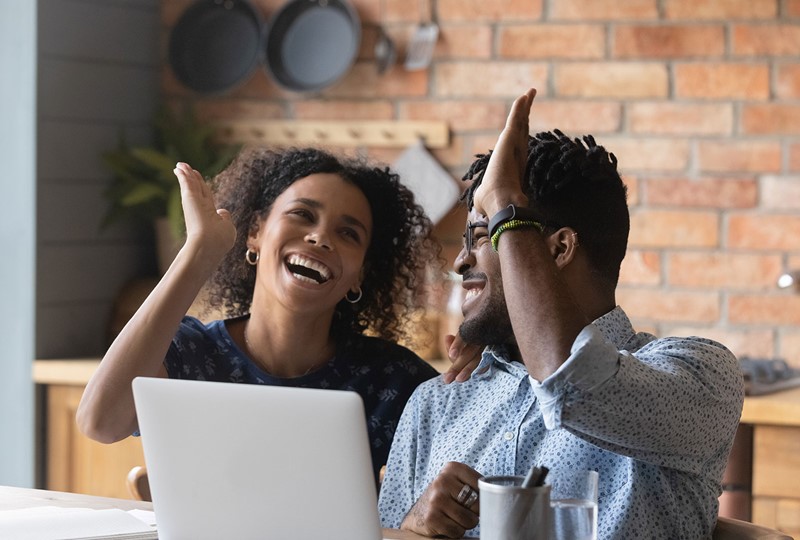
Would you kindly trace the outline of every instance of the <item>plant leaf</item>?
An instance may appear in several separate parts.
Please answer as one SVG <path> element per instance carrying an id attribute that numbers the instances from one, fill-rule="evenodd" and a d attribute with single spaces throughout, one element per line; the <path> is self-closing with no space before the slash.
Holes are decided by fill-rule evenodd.
<path id="1" fill-rule="evenodd" d="M 149 201 L 156 198 L 163 198 L 165 195 L 164 190 L 160 187 L 151 183 L 141 183 L 133 187 L 120 199 L 120 205 L 129 207 Z"/>
<path id="2" fill-rule="evenodd" d="M 234 145 L 230 146 L 225 146 L 218 149 L 218 155 L 215 160 L 210 163 L 209 164 L 205 172 L 207 176 L 212 177 L 217 175 L 229 165 L 241 149 L 241 145 Z"/>
<path id="3" fill-rule="evenodd" d="M 130 151 L 132 155 L 153 169 L 160 172 L 166 170 L 171 171 L 175 168 L 176 162 L 169 156 L 158 150 L 147 148 L 135 148 Z"/>
<path id="4" fill-rule="evenodd" d="M 172 233 L 175 238 L 180 238 L 185 235 L 185 221 L 181 201 L 180 190 L 176 183 L 175 189 L 171 190 L 168 196 L 167 209 L 167 217 Z"/>
<path id="5" fill-rule="evenodd" d="M 178 160 L 186 162 L 196 169 L 207 179 L 216 175 L 229 164 L 240 149 L 239 145 L 223 145 L 215 142 L 216 130 L 214 126 L 197 118 L 191 106 L 179 108 L 162 105 L 155 114 L 153 123 L 154 131 L 151 146 L 130 147 L 121 132 L 116 148 L 102 154 L 102 159 L 114 175 L 105 193 L 109 206 L 104 223 L 131 218 L 148 220 L 164 216 L 168 217 L 171 229 L 182 235 L 185 231 L 185 224 L 181 205 L 179 187 L 173 171 Z"/>

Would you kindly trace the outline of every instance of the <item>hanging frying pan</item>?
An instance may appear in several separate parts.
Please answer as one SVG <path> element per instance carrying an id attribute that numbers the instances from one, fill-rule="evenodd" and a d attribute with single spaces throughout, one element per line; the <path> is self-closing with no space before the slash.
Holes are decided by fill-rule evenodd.
<path id="1" fill-rule="evenodd" d="M 263 25 L 259 13 L 247 0 L 197 0 L 182 15 L 172 30 L 169 42 L 168 60 L 176 76 L 182 84 L 199 93 L 208 94 L 220 93 L 233 87 L 250 75 L 261 61 L 263 48 Z"/>
<path id="2" fill-rule="evenodd" d="M 358 52 L 361 35 L 360 21 L 356 12 L 346 0 L 289 0 L 271 19 L 269 25 L 270 29 L 266 45 L 266 67 L 271 76 L 281 86 L 292 91 L 310 91 L 319 90 L 335 82 L 349 70 Z"/>

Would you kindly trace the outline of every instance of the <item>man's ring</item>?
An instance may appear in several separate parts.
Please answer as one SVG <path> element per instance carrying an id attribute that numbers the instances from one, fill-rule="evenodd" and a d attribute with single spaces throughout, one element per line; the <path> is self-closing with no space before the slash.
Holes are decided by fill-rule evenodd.
<path id="1" fill-rule="evenodd" d="M 457 502 L 467 508 L 469 508 L 475 503 L 478 498 L 478 492 L 472 489 L 469 485 L 465 484 L 462 488 L 457 497 Z"/>

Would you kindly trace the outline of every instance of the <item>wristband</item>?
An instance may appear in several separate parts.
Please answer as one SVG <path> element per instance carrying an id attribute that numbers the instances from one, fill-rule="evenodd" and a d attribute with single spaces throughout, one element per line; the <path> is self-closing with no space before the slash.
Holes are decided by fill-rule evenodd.
<path id="1" fill-rule="evenodd" d="M 506 231 L 521 228 L 537 228 L 540 232 L 543 230 L 543 226 L 539 222 L 531 220 L 525 220 L 511 219 L 513 220 L 506 221 L 500 224 L 490 239 L 493 250 L 497 253 L 498 249 L 499 239 L 502 233 Z"/>
<path id="2" fill-rule="evenodd" d="M 510 204 L 507 207 L 497 212 L 489 221 L 488 230 L 490 238 L 493 237 L 497 230 L 502 224 L 512 220 L 529 221 L 537 222 L 541 231 L 542 227 L 540 223 L 541 218 L 537 215 L 533 209 L 526 207 L 520 207 Z"/>

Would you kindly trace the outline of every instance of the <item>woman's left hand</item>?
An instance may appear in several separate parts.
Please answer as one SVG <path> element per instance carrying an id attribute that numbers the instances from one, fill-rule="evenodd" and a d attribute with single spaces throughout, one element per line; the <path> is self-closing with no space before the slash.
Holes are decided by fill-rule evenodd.
<path id="1" fill-rule="evenodd" d="M 454 381 L 459 382 L 463 382 L 469 379 L 471 375 L 479 365 L 484 347 L 479 345 L 467 344 L 457 335 L 445 335 L 445 341 L 448 351 L 448 355 L 452 365 L 442 376 L 444 383 L 448 384 Z"/>
<path id="2" fill-rule="evenodd" d="M 230 213 L 224 209 L 217 209 L 212 192 L 200 173 L 188 164 L 180 162 L 175 167 L 174 172 L 180 184 L 181 201 L 184 213 L 187 238 L 185 246 L 202 246 L 204 255 L 217 263 L 231 248 L 234 244 L 236 236 L 236 228 L 231 219 Z"/>

